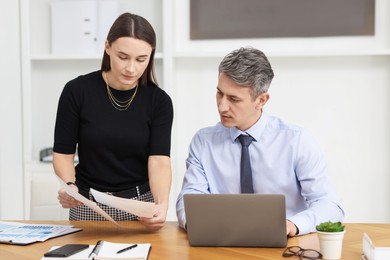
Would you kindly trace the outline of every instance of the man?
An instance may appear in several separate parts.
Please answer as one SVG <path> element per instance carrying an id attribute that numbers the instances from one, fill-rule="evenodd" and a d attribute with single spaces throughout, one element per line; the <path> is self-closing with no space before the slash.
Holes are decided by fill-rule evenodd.
<path id="1" fill-rule="evenodd" d="M 284 194 L 286 198 L 286 235 L 291 236 L 300 235 L 315 231 L 315 226 L 324 221 L 342 221 L 344 214 L 341 202 L 327 174 L 325 159 L 313 137 L 304 129 L 287 124 L 275 117 L 268 115 L 263 109 L 269 99 L 268 89 L 274 75 L 270 64 L 263 52 L 253 48 L 241 48 L 230 53 L 224 58 L 219 66 L 219 74 L 216 98 L 221 121 L 215 126 L 204 128 L 197 132 L 190 145 L 188 158 L 186 162 L 187 168 L 184 178 L 182 190 L 177 199 L 177 215 L 180 227 L 185 228 L 186 220 L 184 208 L 183 195 L 187 193 L 207 193 L 218 194 L 241 193 Z M 243 135 L 252 140 L 248 148 L 250 164 L 240 178 L 241 166 L 242 147 L 239 135 Z M 249 172 L 249 177 L 244 176 Z"/>

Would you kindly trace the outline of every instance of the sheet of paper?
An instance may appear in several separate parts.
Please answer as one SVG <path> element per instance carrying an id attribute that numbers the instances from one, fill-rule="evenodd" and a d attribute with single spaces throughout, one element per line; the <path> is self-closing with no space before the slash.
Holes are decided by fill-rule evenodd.
<path id="1" fill-rule="evenodd" d="M 155 213 L 155 204 L 150 202 L 137 201 L 137 200 L 121 198 L 109 195 L 105 193 L 92 189 L 91 188 L 91 192 L 95 199 L 97 201 L 103 204 L 122 210 L 140 217 L 145 217 L 152 218 Z"/>
<path id="2" fill-rule="evenodd" d="M 116 243 L 104 241 L 102 246 L 97 256 L 103 259 L 148 259 L 149 252 L 151 245 L 150 243 L 143 243 L 139 244 L 134 248 L 130 250 L 117 254 L 118 251 L 134 244 L 122 243 Z"/>
<path id="3" fill-rule="evenodd" d="M 65 189 L 66 193 L 67 193 L 74 198 L 90 208 L 107 219 L 107 220 L 111 221 L 117 225 L 119 226 L 119 225 L 114 219 L 98 206 L 95 202 L 88 199 L 83 196 L 71 188 L 60 178 L 57 176 L 60 182 L 62 187 Z"/>

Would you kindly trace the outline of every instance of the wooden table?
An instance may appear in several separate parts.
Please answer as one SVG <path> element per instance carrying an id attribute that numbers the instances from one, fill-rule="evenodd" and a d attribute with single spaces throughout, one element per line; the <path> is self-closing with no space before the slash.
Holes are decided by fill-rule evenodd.
<path id="1" fill-rule="evenodd" d="M 99 240 L 104 240 L 112 242 L 137 243 L 152 243 L 152 248 L 149 259 L 179 260 L 194 259 L 198 260 L 231 259 L 299 259 L 295 257 L 289 258 L 282 257 L 283 248 L 248 248 L 226 247 L 190 247 L 188 243 L 186 232 L 179 228 L 176 222 L 167 222 L 164 228 L 155 232 L 148 231 L 139 222 L 123 222 L 119 224 L 123 227 L 119 228 L 109 222 L 81 221 L 18 221 L 26 223 L 35 223 L 56 224 L 65 225 L 70 224 L 83 229 L 83 231 L 25 246 L 21 246 L 0 244 L 0 260 L 12 260 L 41 259 L 44 253 L 49 250 L 52 246 L 57 246 L 69 243 L 79 243 L 94 244 Z M 375 246 L 390 246 L 390 224 L 346 224 L 346 232 L 343 244 L 343 248 L 342 259 L 361 259 L 362 245 L 362 237 L 363 233 L 367 233 L 372 240 Z M 294 245 L 298 245 L 304 248 L 319 249 L 317 235 L 314 233 L 289 239 L 288 246 Z"/>

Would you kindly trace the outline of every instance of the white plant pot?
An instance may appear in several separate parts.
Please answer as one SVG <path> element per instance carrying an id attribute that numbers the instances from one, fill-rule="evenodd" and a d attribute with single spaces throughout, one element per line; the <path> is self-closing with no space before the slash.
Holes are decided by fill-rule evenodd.
<path id="1" fill-rule="evenodd" d="M 341 232 L 323 232 L 317 231 L 318 237 L 319 239 L 320 251 L 323 256 L 324 259 L 340 259 L 342 254 L 342 248 L 345 231 Z"/>

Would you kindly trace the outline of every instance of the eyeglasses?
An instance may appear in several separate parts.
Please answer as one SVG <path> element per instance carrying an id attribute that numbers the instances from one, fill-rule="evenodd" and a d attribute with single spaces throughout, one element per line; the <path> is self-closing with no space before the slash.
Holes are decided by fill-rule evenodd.
<path id="1" fill-rule="evenodd" d="M 283 253 L 283 257 L 287 257 L 298 256 L 300 260 L 309 259 L 314 260 L 318 259 L 322 259 L 322 254 L 319 252 L 313 249 L 304 249 L 298 246 L 289 246 L 291 247 L 287 247 Z"/>

